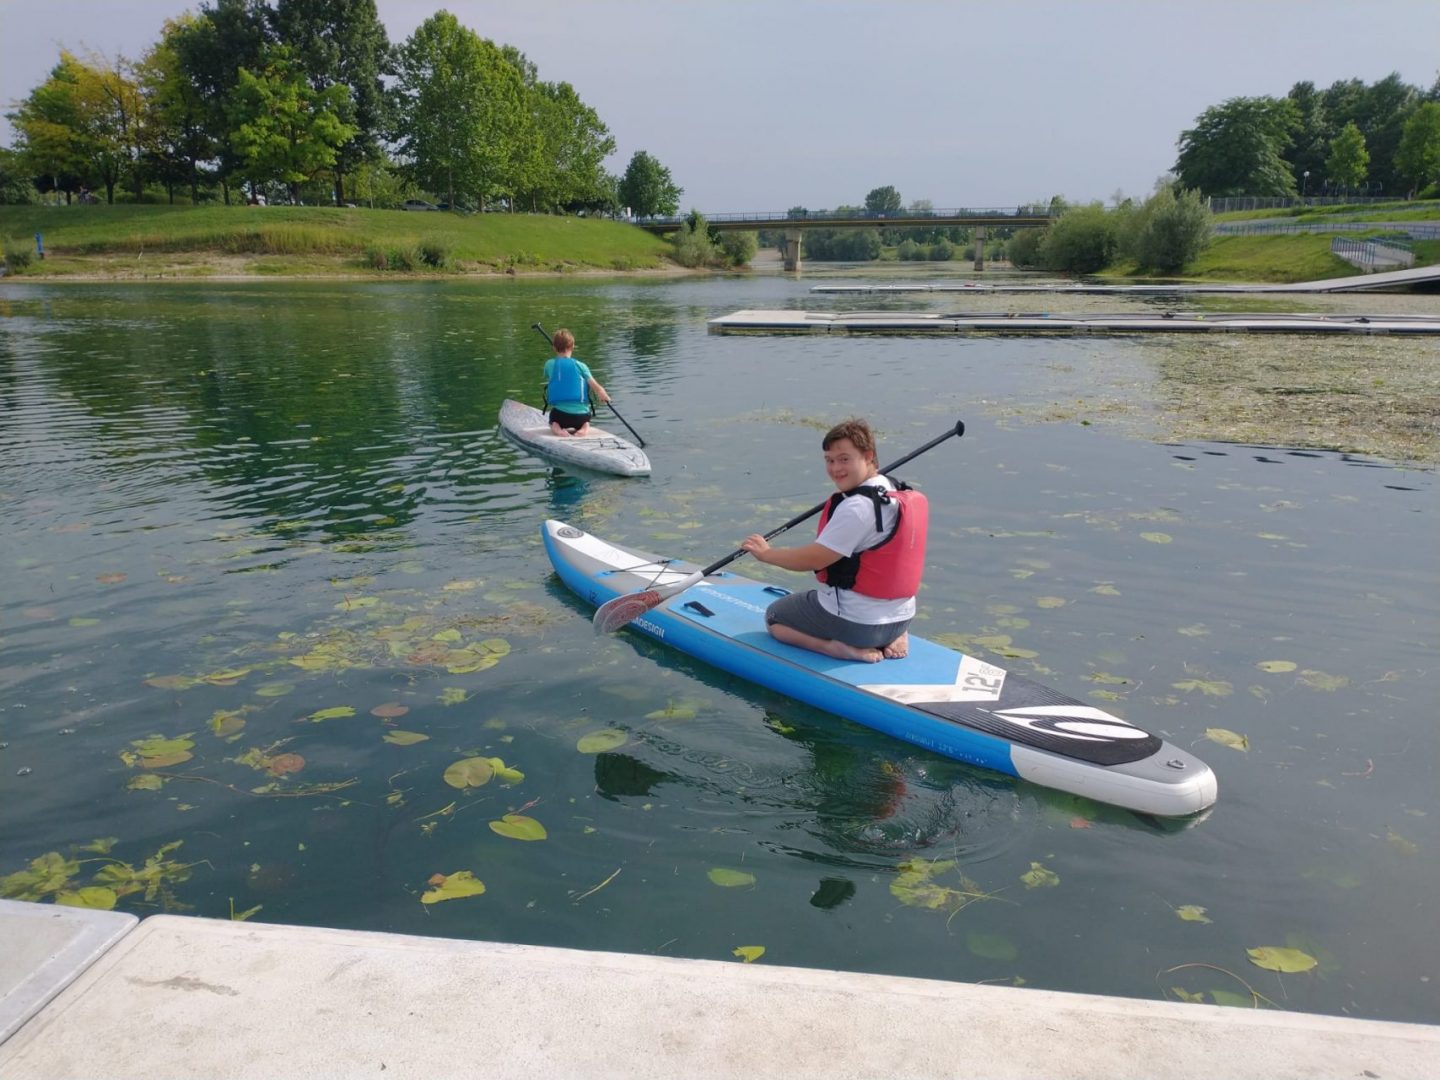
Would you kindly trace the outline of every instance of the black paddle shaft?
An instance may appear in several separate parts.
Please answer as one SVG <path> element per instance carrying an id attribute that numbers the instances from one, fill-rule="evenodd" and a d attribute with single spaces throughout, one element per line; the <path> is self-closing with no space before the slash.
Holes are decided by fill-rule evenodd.
<path id="1" fill-rule="evenodd" d="M 621 421 L 634 437 L 641 448 L 645 447 L 645 441 L 614 407 L 613 403 L 606 403 L 613 414 Z M 548 341 L 552 341 L 550 336 L 538 321 L 531 325 L 537 332 Z"/>
<path id="2" fill-rule="evenodd" d="M 962 437 L 965 429 L 964 421 L 957 421 L 954 427 L 885 467 L 877 470 L 881 473 L 889 473 L 952 437 Z M 768 541 L 800 523 L 820 513 L 828 502 L 828 498 L 763 536 Z M 722 559 L 704 568 L 702 574 L 707 577 L 748 553 L 743 549 L 738 549 Z"/>

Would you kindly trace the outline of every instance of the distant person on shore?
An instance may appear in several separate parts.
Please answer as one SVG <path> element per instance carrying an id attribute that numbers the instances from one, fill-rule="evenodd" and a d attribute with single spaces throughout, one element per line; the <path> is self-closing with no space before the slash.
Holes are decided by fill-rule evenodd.
<path id="1" fill-rule="evenodd" d="M 593 376 L 586 364 L 572 356 L 575 343 L 573 334 L 567 329 L 556 329 L 552 337 L 552 346 L 556 355 L 545 362 L 544 375 L 546 382 L 545 394 L 551 432 L 558 436 L 585 436 L 590 433 L 589 420 L 593 413 L 593 398 L 607 404 L 611 401 L 607 391 Z"/>
<path id="2" fill-rule="evenodd" d="M 853 418 L 834 426 L 821 441 L 827 473 L 836 490 L 822 511 L 816 541 L 789 549 L 772 547 L 762 534 L 749 535 L 740 547 L 763 563 L 801 572 L 815 572 L 820 587 L 791 594 L 769 605 L 765 615 L 768 632 L 779 641 L 840 659 L 873 663 L 908 655 L 908 627 L 916 612 L 916 595 L 922 578 L 928 525 L 928 504 L 923 494 L 878 472 L 874 435 L 865 420 Z"/>

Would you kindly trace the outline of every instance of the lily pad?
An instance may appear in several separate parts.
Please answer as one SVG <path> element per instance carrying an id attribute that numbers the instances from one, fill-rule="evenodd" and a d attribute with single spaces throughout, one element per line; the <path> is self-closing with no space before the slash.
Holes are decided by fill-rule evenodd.
<path id="1" fill-rule="evenodd" d="M 548 834 L 543 825 L 535 819 L 523 815 L 505 814 L 501 820 L 488 822 L 490 829 L 499 835 L 522 841 L 536 841 L 545 840 Z"/>
<path id="2" fill-rule="evenodd" d="M 1161 532 L 1144 532 L 1140 534 L 1141 538 L 1149 542 L 1160 544 L 1168 544 L 1172 542 L 1173 538 L 1168 534 Z"/>
<path id="3" fill-rule="evenodd" d="M 482 786 L 490 780 L 494 774 L 494 769 L 487 758 L 477 756 L 458 760 L 446 768 L 443 778 L 448 785 L 463 790 L 469 788 Z"/>
<path id="4" fill-rule="evenodd" d="M 1041 863 L 1032 861 L 1030 865 L 1031 869 L 1024 874 L 1020 875 L 1020 879 L 1027 888 L 1048 887 L 1058 886 L 1060 879 L 1055 873 L 1044 867 Z"/>
<path id="5" fill-rule="evenodd" d="M 348 706 L 336 706 L 322 709 L 310 714 L 307 718 L 314 723 L 332 719 L 351 717 L 357 714 L 355 708 Z"/>
<path id="6" fill-rule="evenodd" d="M 386 732 L 383 738 L 389 744 L 403 746 L 413 745 L 419 742 L 428 740 L 431 736 L 421 733 L 399 730 Z"/>
<path id="7" fill-rule="evenodd" d="M 428 904 L 483 894 L 486 890 L 485 884 L 474 877 L 472 871 L 462 870 L 448 875 L 436 874 L 427 882 L 433 887 L 422 895 L 421 903 Z"/>
<path id="8" fill-rule="evenodd" d="M 1305 669 L 1297 677 L 1298 682 L 1313 689 L 1324 691 L 1333 691 L 1348 685 L 1350 681 L 1348 677 L 1341 675 L 1333 675 L 1319 670 Z"/>
<path id="9" fill-rule="evenodd" d="M 389 702 L 376 706 L 370 710 L 371 715 L 385 719 L 397 718 L 406 714 L 410 711 L 409 707 L 399 703 Z"/>
<path id="10" fill-rule="evenodd" d="M 1181 920 L 1204 923 L 1211 923 L 1212 921 L 1206 914 L 1206 908 L 1198 905 L 1183 905 L 1175 909 L 1176 914 Z"/>
<path id="11" fill-rule="evenodd" d="M 1207 738 L 1222 745 L 1227 746 L 1239 751 L 1248 752 L 1249 748 L 1248 737 L 1223 728 L 1207 728 L 1204 733 Z"/>
<path id="12" fill-rule="evenodd" d="M 723 887 L 742 887 L 754 885 L 756 881 L 755 876 L 747 872 L 739 871 L 727 868 L 711 868 L 706 875 L 713 884 Z"/>
<path id="13" fill-rule="evenodd" d="M 1233 684 L 1223 680 L 1203 680 L 1199 678 L 1183 680 L 1172 684 L 1173 688 L 1189 691 L 1199 690 L 1204 696 L 1227 696 L 1233 693 Z"/>
<path id="14" fill-rule="evenodd" d="M 761 957 L 766 951 L 764 946 L 741 946 L 733 949 L 733 955 L 743 959 L 744 963 L 749 963 Z"/>
<path id="15" fill-rule="evenodd" d="M 1310 970 L 1317 966 L 1318 961 L 1311 955 L 1295 948 L 1275 946 L 1264 946 L 1247 949 L 1247 953 L 1252 963 L 1267 970 L 1285 973 L 1296 973 Z"/>
<path id="16" fill-rule="evenodd" d="M 1255 665 L 1262 670 L 1272 673 L 1283 673 L 1295 671 L 1298 665 L 1292 661 L 1282 660 L 1268 660 L 1259 662 Z"/>
<path id="17" fill-rule="evenodd" d="M 583 735 L 577 742 L 577 748 L 581 753 L 594 754 L 616 749 L 629 741 L 629 736 L 626 732 L 614 729 L 603 729 Z"/>

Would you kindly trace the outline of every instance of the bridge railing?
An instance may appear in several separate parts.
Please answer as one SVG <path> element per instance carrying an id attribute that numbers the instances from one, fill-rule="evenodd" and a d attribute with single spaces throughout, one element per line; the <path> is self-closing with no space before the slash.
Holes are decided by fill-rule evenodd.
<path id="1" fill-rule="evenodd" d="M 932 218 L 995 218 L 999 222 L 1007 218 L 1028 217 L 1049 217 L 1052 211 L 1047 203 L 1041 205 L 998 208 L 902 209 L 891 211 L 873 211 L 862 209 L 849 209 L 841 211 L 813 210 L 731 212 L 702 215 L 712 224 L 733 223 L 779 224 L 812 221 L 855 220 L 872 220 L 878 223 L 902 220 L 907 222 Z M 689 214 L 681 215 L 637 217 L 631 220 L 640 225 L 675 225 L 687 221 Z"/>

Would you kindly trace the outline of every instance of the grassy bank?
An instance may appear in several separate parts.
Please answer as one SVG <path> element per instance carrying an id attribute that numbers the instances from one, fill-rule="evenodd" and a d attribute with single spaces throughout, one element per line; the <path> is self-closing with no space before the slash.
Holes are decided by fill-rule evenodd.
<path id="1" fill-rule="evenodd" d="M 20 276 L 200 276 L 223 274 L 393 273 L 396 269 L 435 273 L 559 272 L 659 269 L 668 266 L 666 242 L 633 226 L 606 220 L 527 214 L 471 214 L 301 207 L 199 206 L 0 206 L 0 235 L 8 249 L 18 246 L 33 251 L 35 233 L 42 234 L 46 257 L 20 269 Z"/>

